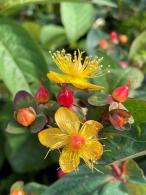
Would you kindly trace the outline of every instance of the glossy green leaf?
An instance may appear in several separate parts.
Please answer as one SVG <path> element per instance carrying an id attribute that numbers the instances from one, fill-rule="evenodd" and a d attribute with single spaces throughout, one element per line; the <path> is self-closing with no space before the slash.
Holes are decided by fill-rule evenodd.
<path id="1" fill-rule="evenodd" d="M 40 40 L 41 25 L 38 23 L 28 21 L 24 21 L 26 22 L 23 22 L 22 26 L 28 31 L 33 38 L 34 39 L 35 39 L 38 44 Z"/>
<path id="2" fill-rule="evenodd" d="M 21 134 L 25 133 L 29 131 L 27 127 L 24 127 L 20 125 L 15 121 L 14 120 L 10 122 L 9 122 L 6 129 L 5 130 L 9 133 L 17 134 Z"/>
<path id="3" fill-rule="evenodd" d="M 67 36 L 70 42 L 73 43 L 79 39 L 79 38 L 85 34 L 92 24 L 94 20 L 94 9 L 92 5 L 84 3 L 85 4 L 79 3 L 61 3 L 61 16 L 62 22 L 65 28 L 65 30 L 67 34 Z"/>
<path id="4" fill-rule="evenodd" d="M 103 170 L 102 168 L 102 171 L 104 171 L 104 174 L 96 172 L 97 171 L 92 172 L 92 171 L 85 167 L 82 167 L 78 173 L 74 173 L 70 174 L 59 180 L 50 186 L 48 190 L 43 193 L 42 195 L 49 195 L 47 194 L 56 195 L 60 194 L 64 195 L 68 194 L 72 195 L 81 194 L 79 195 L 87 194 L 91 194 L 96 190 L 100 189 L 101 186 L 105 184 L 111 180 L 110 176 L 111 170 L 109 167 L 107 167 Z M 101 166 L 100 169 L 101 171 Z"/>
<path id="5" fill-rule="evenodd" d="M 35 122 L 31 125 L 29 129 L 32 133 L 36 133 L 43 129 L 46 123 L 46 119 L 47 120 L 44 114 L 41 113 L 37 115 Z"/>
<path id="6" fill-rule="evenodd" d="M 43 4 L 52 3 L 70 2 L 74 2 L 74 0 L 13 0 L 15 1 L 9 0 L 4 0 L 1 5 L 1 13 L 5 15 L 8 15 L 12 11 L 17 8 L 21 8 L 23 6 L 34 3 L 35 4 L 39 3 Z M 88 2 L 88 0 L 78 0 L 78 2 Z"/>
<path id="7" fill-rule="evenodd" d="M 100 6 L 105 6 L 117 8 L 117 3 L 116 5 L 115 1 L 111 0 L 92 0 L 92 2 Z"/>
<path id="8" fill-rule="evenodd" d="M 100 77 L 93 79 L 93 82 L 98 85 L 101 85 L 105 87 L 105 91 L 108 93 L 112 93 L 113 90 L 122 85 L 127 84 L 128 80 L 132 81 L 131 82 L 131 88 L 134 89 L 135 89 L 141 86 L 142 82 L 144 78 L 144 76 L 142 72 L 138 69 L 137 68 L 129 67 L 125 69 L 121 68 L 113 69 L 111 66 L 110 72 Z M 103 63 L 104 65 L 104 60 Z"/>
<path id="9" fill-rule="evenodd" d="M 28 32 L 24 30 L 21 26 L 12 20 L 6 19 L 5 20 L 4 18 L 0 20 L 0 35 L 1 33 L 0 40 L 0 73 L 3 80 L 5 84 L 10 91 L 13 95 L 19 90 L 25 90 L 29 92 L 33 90 L 36 90 L 36 86 L 40 85 L 39 84 L 39 80 L 45 77 L 46 74 L 48 69 L 46 63 L 42 54 L 35 42 L 28 33 Z M 31 83 L 31 88 L 30 86 Z"/>
<path id="10" fill-rule="evenodd" d="M 141 130 L 141 134 L 136 130 L 138 129 L 133 127 L 129 130 L 121 131 L 116 130 L 111 127 L 108 127 L 104 129 L 101 133 L 101 136 L 107 139 L 103 139 L 102 142 L 105 146 L 105 152 L 100 162 L 106 164 L 113 163 L 111 162 L 118 161 L 122 161 L 126 159 L 135 158 L 139 156 L 141 156 L 146 155 L 146 133 L 145 129 L 146 127 L 146 123 L 140 126 Z"/>
<path id="11" fill-rule="evenodd" d="M 138 36 L 136 38 L 133 42 L 130 49 L 129 55 L 129 59 L 134 60 L 136 60 L 137 55 L 139 55 L 141 51 L 142 52 L 144 50 L 146 50 L 146 38 L 145 40 L 146 35 L 146 31 L 143 32 Z"/>
<path id="12" fill-rule="evenodd" d="M 44 160 L 44 157 L 47 152 L 47 149 L 40 144 L 38 140 L 37 135 L 32 134 L 28 133 L 24 133 L 26 134 L 13 135 L 15 134 L 8 134 L 7 136 L 6 143 L 5 147 L 6 153 L 7 158 L 13 169 L 14 170 L 17 172 L 25 173 L 39 170 L 47 166 L 50 162 L 50 160 Z"/>
<path id="13" fill-rule="evenodd" d="M 97 94 L 90 96 L 88 99 L 88 103 L 95 106 L 103 106 L 108 104 L 108 96 L 104 94 Z"/>
<path id="14" fill-rule="evenodd" d="M 40 195 L 45 191 L 49 188 L 48 187 L 44 185 L 33 182 L 29 183 L 24 186 L 25 195 L 30 195 L 31 194 L 36 195 Z"/>
<path id="15" fill-rule="evenodd" d="M 138 124 L 146 122 L 146 101 L 138 99 L 130 98 L 124 103 L 125 106 L 130 112 L 134 118 L 136 124 Z"/>
<path id="16" fill-rule="evenodd" d="M 114 176 L 112 168 L 108 166 L 103 166 L 97 165 L 96 168 L 97 168 L 103 172 L 104 173 L 95 172 L 97 171 L 92 171 L 85 167 L 86 166 L 81 166 L 79 172 L 77 173 L 72 173 L 59 180 L 49 187 L 42 195 L 49 195 L 47 194 L 56 195 L 60 194 L 65 195 L 67 194 L 74 195 L 78 194 L 83 195 L 87 194 L 98 195 L 118 195 L 129 195 L 129 186 L 126 185 L 130 183 L 134 186 L 136 184 L 135 189 L 136 187 L 138 191 L 140 186 L 141 185 L 145 185 L 139 181 L 138 180 L 132 181 L 130 176 L 127 178 L 125 183 L 124 183 L 116 178 Z M 127 164 L 131 164 L 135 169 L 135 171 L 140 170 L 139 168 L 134 161 L 130 160 Z M 142 195 L 140 194 L 134 194 L 130 193 L 130 195 Z M 141 179 L 143 177 L 142 172 L 140 175 Z M 145 194 L 145 190 L 144 189 L 143 194 Z M 128 168 L 126 165 L 126 169 Z"/>
<path id="17" fill-rule="evenodd" d="M 55 49 L 60 46 L 58 45 L 63 45 L 66 40 L 66 36 L 64 28 L 60 26 L 54 25 L 47 25 L 43 27 L 42 27 L 40 35 L 40 40 L 43 45 L 47 48 L 51 50 L 55 50 Z"/>

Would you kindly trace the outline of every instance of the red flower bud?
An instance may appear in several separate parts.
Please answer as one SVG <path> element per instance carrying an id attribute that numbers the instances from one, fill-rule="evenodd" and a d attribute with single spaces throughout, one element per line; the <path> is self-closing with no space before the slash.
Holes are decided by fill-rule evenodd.
<path id="1" fill-rule="evenodd" d="M 65 176 L 67 174 L 65 173 L 64 172 L 62 169 L 59 169 L 57 173 L 59 179 L 60 178 L 61 178 Z"/>
<path id="2" fill-rule="evenodd" d="M 49 96 L 50 96 L 48 91 L 46 87 L 44 86 L 44 82 L 43 81 L 39 82 L 41 83 L 40 87 L 37 91 L 35 97 L 36 101 L 40 104 L 44 104 L 48 102 L 49 100 Z"/>
<path id="3" fill-rule="evenodd" d="M 16 114 L 16 119 L 18 123 L 26 127 L 30 126 L 35 120 L 36 118 L 36 114 L 34 110 L 32 109 L 34 108 L 29 107 L 31 108 L 23 108 L 19 109 L 17 113 Z"/>
<path id="4" fill-rule="evenodd" d="M 57 101 L 59 105 L 64 106 L 69 108 L 70 107 L 74 104 L 73 103 L 74 100 L 72 91 L 67 89 L 65 85 L 64 88 L 63 86 L 61 90 L 58 94 L 57 97 Z"/>
<path id="5" fill-rule="evenodd" d="M 128 42 L 128 37 L 125 35 L 123 34 L 119 36 L 119 39 L 120 43 L 125 44 Z"/>
<path id="6" fill-rule="evenodd" d="M 99 43 L 99 47 L 102 49 L 107 49 L 107 47 L 108 45 L 106 40 L 105 39 L 101 39 Z"/>
<path id="7" fill-rule="evenodd" d="M 117 33 L 113 31 L 113 33 L 112 31 L 109 35 L 109 39 L 112 41 L 110 42 L 117 43 L 118 41 L 118 37 Z"/>
<path id="8" fill-rule="evenodd" d="M 127 100 L 129 93 L 129 89 L 127 85 L 123 85 L 125 86 L 121 86 L 113 91 L 112 96 L 116 101 L 121 102 L 125 102 Z"/>
<path id="9" fill-rule="evenodd" d="M 25 195 L 25 192 L 24 191 L 19 189 L 17 189 L 13 190 L 10 194 L 11 195 Z"/>

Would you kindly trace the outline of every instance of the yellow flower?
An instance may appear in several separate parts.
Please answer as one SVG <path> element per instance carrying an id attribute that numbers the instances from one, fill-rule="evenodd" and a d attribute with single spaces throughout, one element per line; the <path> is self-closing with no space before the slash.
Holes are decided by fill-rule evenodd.
<path id="1" fill-rule="evenodd" d="M 102 60 L 102 58 L 94 58 L 90 56 L 86 57 L 84 61 L 85 62 L 81 62 L 83 61 L 82 54 L 85 52 L 80 52 L 78 49 L 78 55 L 76 50 L 74 53 L 74 54 L 73 58 L 72 55 L 68 53 L 66 53 L 64 49 L 62 51 L 58 51 L 52 54 L 52 58 L 53 60 L 61 71 L 64 73 L 62 74 L 51 71 L 47 74 L 48 78 L 53 81 L 57 83 L 70 83 L 75 87 L 80 89 L 84 89 L 99 90 L 103 89 L 103 87 L 92 84 L 86 81 L 87 78 L 97 77 L 96 76 L 101 73 L 101 68 L 100 63 Z"/>
<path id="2" fill-rule="evenodd" d="M 99 130 L 103 127 L 101 123 L 98 122 L 93 120 L 89 120 L 85 122 L 81 128 L 80 127 L 80 122 L 76 114 L 72 111 L 67 108 L 63 107 L 60 107 L 55 114 L 55 120 L 59 128 L 49 128 L 41 131 L 38 135 L 39 140 L 41 144 L 47 147 L 51 150 L 63 148 L 59 159 L 59 163 L 62 170 L 66 173 L 68 173 L 74 170 L 77 170 L 78 166 L 80 162 L 80 158 L 84 160 L 86 164 L 90 169 L 94 169 L 94 163 L 101 158 L 103 152 L 103 148 L 102 144 L 98 141 L 96 136 Z"/>

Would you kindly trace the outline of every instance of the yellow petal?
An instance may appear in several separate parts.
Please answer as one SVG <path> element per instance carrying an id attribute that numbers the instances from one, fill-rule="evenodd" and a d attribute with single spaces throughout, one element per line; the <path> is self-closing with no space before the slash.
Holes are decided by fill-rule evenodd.
<path id="1" fill-rule="evenodd" d="M 63 172 L 68 173 L 73 171 L 76 170 L 79 164 L 80 160 L 78 153 L 79 152 L 73 152 L 70 150 L 68 149 L 70 148 L 64 148 L 60 156 L 59 163 L 60 166 L 63 171 Z"/>
<path id="2" fill-rule="evenodd" d="M 78 131 L 80 126 L 80 122 L 77 116 L 74 112 L 69 109 L 64 107 L 60 107 L 55 114 L 55 120 L 57 124 L 62 131 L 62 132 L 70 134 L 76 134 Z"/>
<path id="3" fill-rule="evenodd" d="M 47 128 L 49 129 L 42 130 L 42 131 L 38 133 L 38 137 L 41 144 L 52 149 L 57 149 L 65 145 L 66 144 L 67 144 L 68 137 L 67 135 L 62 133 L 60 129 L 56 128 Z"/>
<path id="4" fill-rule="evenodd" d="M 96 135 L 99 131 L 99 130 L 103 128 L 103 125 L 100 123 L 96 121 L 92 120 L 89 120 L 85 122 L 82 127 L 80 131 L 80 134 L 86 136 L 87 137 L 91 137 L 96 136 Z"/>
<path id="5" fill-rule="evenodd" d="M 69 82 L 70 80 L 70 76 L 64 74 L 60 74 L 52 71 L 50 71 L 47 75 L 50 80 L 55 82 L 56 83 L 71 83 Z"/>
<path id="6" fill-rule="evenodd" d="M 89 168 L 93 168 L 93 162 L 95 162 L 95 161 L 100 159 L 103 153 L 103 145 L 98 141 L 92 141 L 88 143 L 87 143 L 85 147 L 81 149 L 83 150 L 80 151 L 80 157 L 85 161 Z"/>
<path id="7" fill-rule="evenodd" d="M 71 83 L 73 83 L 71 84 L 77 88 L 82 89 L 98 90 L 104 89 L 104 87 L 95 85 L 88 82 L 84 80 L 80 79 L 73 79 L 75 80 L 72 79 Z"/>

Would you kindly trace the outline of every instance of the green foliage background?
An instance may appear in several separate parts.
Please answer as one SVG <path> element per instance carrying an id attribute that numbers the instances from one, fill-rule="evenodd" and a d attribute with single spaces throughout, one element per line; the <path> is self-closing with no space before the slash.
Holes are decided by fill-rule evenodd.
<path id="1" fill-rule="evenodd" d="M 1 177 L 0 186 L 0 194 L 7 194 L 11 185 L 18 180 L 23 180 L 27 183 L 24 188 L 27 195 L 31 192 L 36 195 L 45 195 L 49 194 L 54 195 L 60 194 L 67 195 L 83 194 L 104 195 L 112 194 L 131 195 L 142 195 L 146 193 L 146 181 L 143 173 L 133 160 L 128 161 L 127 166 L 128 176 L 126 184 L 117 180 L 113 182 L 112 177 L 113 173 L 110 164 L 114 162 L 120 163 L 126 160 L 146 155 L 146 98 L 145 79 L 146 51 L 145 30 L 146 24 L 145 19 L 146 13 L 145 8 L 146 2 L 143 0 L 139 1 L 125 0 L 90 0 L 79 0 L 75 2 L 70 0 L 3 0 L 0 5 L 0 109 L 0 173 Z M 48 81 L 46 75 L 48 71 L 54 69 L 48 50 L 54 51 L 64 48 L 72 53 L 75 49 L 79 48 L 84 50 L 90 55 L 104 57 L 103 63 L 106 68 L 110 64 L 110 73 L 91 80 L 93 83 L 101 85 L 105 87 L 105 93 L 110 94 L 117 87 L 126 83 L 130 79 L 132 84 L 131 88 L 130 99 L 124 104 L 132 114 L 135 120 L 134 126 L 128 131 L 119 132 L 111 127 L 105 127 L 101 136 L 108 138 L 102 141 L 105 146 L 107 151 L 97 166 L 105 174 L 90 171 L 82 165 L 79 172 L 68 175 L 51 185 L 57 179 L 58 153 L 51 153 L 47 159 L 43 160 L 47 150 L 39 144 L 37 136 L 29 133 L 23 134 L 10 134 L 5 131 L 8 122 L 13 118 L 12 103 L 13 98 L 18 90 L 26 90 L 34 95 L 39 86 L 40 79 L 44 79 L 53 100 L 58 91 L 58 87 Z M 108 33 L 115 30 L 128 35 L 129 42 L 127 46 L 116 46 L 113 50 L 111 55 L 99 48 L 99 41 L 104 38 L 108 40 Z M 88 106 L 88 111 L 87 116 L 91 119 L 97 120 L 104 108 L 99 106 L 100 103 L 98 94 L 79 92 L 78 98 L 83 99 Z M 124 69 L 119 66 L 118 61 L 123 59 L 128 61 L 129 67 Z M 146 167 L 141 165 L 146 161 L 144 156 L 142 164 L 140 158 L 138 161 L 146 174 Z M 105 23 L 105 26 L 98 26 L 97 21 L 102 18 Z M 92 105 L 87 104 L 87 98 L 92 95 L 89 101 Z"/>

